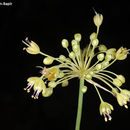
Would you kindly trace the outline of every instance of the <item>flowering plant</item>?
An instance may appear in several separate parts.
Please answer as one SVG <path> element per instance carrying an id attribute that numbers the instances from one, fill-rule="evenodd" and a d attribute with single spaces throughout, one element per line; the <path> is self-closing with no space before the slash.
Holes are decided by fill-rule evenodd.
<path id="1" fill-rule="evenodd" d="M 105 45 L 101 44 L 99 44 L 98 36 L 99 32 L 99 29 L 103 21 L 103 15 L 96 12 L 95 11 L 95 15 L 93 19 L 94 23 L 97 28 L 96 32 L 93 32 L 90 36 L 90 43 L 82 51 L 80 48 L 81 34 L 77 32 L 74 36 L 74 38 L 71 42 L 71 44 L 72 50 L 69 49 L 69 43 L 67 39 L 63 39 L 61 43 L 62 47 L 66 49 L 68 53 L 68 57 L 61 55 L 57 58 L 54 57 L 46 54 L 42 52 L 41 51 L 39 47 L 35 42 L 31 41 L 30 41 L 26 37 L 25 41 L 21 41 L 28 47 L 24 48 L 22 48 L 28 52 L 28 53 L 33 54 L 40 54 L 44 56 L 45 56 L 43 63 L 45 65 L 50 65 L 55 61 L 56 61 L 60 64 L 56 65 L 51 66 L 53 67 L 41 67 L 40 65 L 41 71 L 41 76 L 39 77 L 31 77 L 27 79 L 28 84 L 26 88 L 23 88 L 29 92 L 33 88 L 34 92 L 31 98 L 38 99 L 39 94 L 42 93 L 43 98 L 44 97 L 50 97 L 53 92 L 54 88 L 60 84 L 63 88 L 64 87 L 68 86 L 69 82 L 69 80 L 76 77 L 80 79 L 79 91 L 78 106 L 76 123 L 75 130 L 79 130 L 80 128 L 81 116 L 82 110 L 83 94 L 85 94 L 87 90 L 87 86 L 85 86 L 85 81 L 93 85 L 96 90 L 98 95 L 101 102 L 99 108 L 100 115 L 103 115 L 105 121 L 111 120 L 112 118 L 110 115 L 112 111 L 114 109 L 112 105 L 104 101 L 100 93 L 99 92 L 98 88 L 102 89 L 107 92 L 108 92 L 114 96 L 117 100 L 120 106 L 123 106 L 128 109 L 127 102 L 130 102 L 130 91 L 126 89 L 122 89 L 121 87 L 125 82 L 125 78 L 123 75 L 114 73 L 114 72 L 107 70 L 106 69 L 114 63 L 114 62 L 124 60 L 126 59 L 128 54 L 129 54 L 129 49 L 122 47 L 120 47 L 117 51 L 116 48 L 110 48 L 108 49 Z M 97 80 L 99 80 L 105 84 L 106 84 L 108 88 L 97 83 Z M 96 57 L 97 61 L 93 64 L 92 60 Z M 96 81 L 94 80 L 97 79 Z"/>

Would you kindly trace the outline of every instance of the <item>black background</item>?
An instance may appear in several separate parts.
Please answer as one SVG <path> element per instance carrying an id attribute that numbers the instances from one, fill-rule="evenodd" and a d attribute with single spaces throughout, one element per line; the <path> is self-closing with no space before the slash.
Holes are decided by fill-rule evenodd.
<path id="1" fill-rule="evenodd" d="M 67 52 L 60 45 L 62 39 L 67 38 L 70 42 L 73 38 L 73 34 L 79 32 L 82 34 L 83 39 L 80 46 L 85 46 L 89 41 L 89 35 L 96 30 L 96 28 L 93 23 L 94 12 L 92 8 L 94 7 L 96 11 L 103 14 L 104 18 L 103 24 L 100 29 L 99 39 L 101 43 L 106 44 L 109 48 L 114 47 L 119 48 L 120 46 L 124 46 L 130 48 L 130 35 L 129 31 L 130 25 L 130 10 L 128 1 L 109 2 L 104 0 L 104 2 L 98 1 L 89 1 L 53 0 L 19 0 L 15 1 L 9 0 L 11 1 L 0 1 L 3 2 L 12 2 L 12 6 L 4 6 L 0 5 L 0 45 L 1 67 L 0 71 L 1 75 L 0 96 L 0 125 L 2 129 L 21 130 L 31 130 L 38 129 L 49 130 L 54 129 L 61 130 L 74 130 L 75 124 L 77 106 L 78 92 L 78 78 L 71 81 L 68 87 L 62 88 L 59 86 L 55 89 L 54 94 L 48 98 L 44 98 L 40 96 L 38 100 L 31 99 L 31 94 L 27 94 L 23 89 L 27 85 L 26 79 L 31 76 L 39 75 L 39 69 L 34 67 L 42 64 L 43 57 L 39 55 L 30 55 L 21 49 L 25 46 L 21 41 L 27 37 L 36 42 L 45 53 L 56 57 Z M 100 116 L 99 111 L 99 106 L 100 102 L 93 86 L 88 84 L 88 91 L 84 96 L 83 113 L 82 117 L 81 130 L 86 129 L 103 129 L 101 128 L 110 129 L 129 129 L 129 121 L 130 111 L 118 105 L 116 99 L 106 92 L 100 91 L 104 100 L 110 103 L 114 106 L 114 110 L 112 113 L 112 121 L 105 124 L 103 117 Z M 129 58 L 123 61 L 119 61 L 109 68 L 117 74 L 123 74 L 126 78 L 126 82 L 123 87 L 130 90 L 130 82 L 129 65 L 130 61 Z"/>

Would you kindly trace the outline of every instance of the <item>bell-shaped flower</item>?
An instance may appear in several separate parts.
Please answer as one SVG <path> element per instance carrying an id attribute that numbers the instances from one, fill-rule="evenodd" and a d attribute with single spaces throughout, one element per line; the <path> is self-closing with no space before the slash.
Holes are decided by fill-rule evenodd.
<path id="1" fill-rule="evenodd" d="M 117 51 L 116 54 L 116 59 L 119 60 L 123 60 L 127 58 L 127 54 L 128 54 L 127 48 L 120 47 Z"/>
<path id="2" fill-rule="evenodd" d="M 114 110 L 112 105 L 106 102 L 102 101 L 101 100 L 100 108 L 99 106 L 100 115 L 104 115 L 104 119 L 107 123 L 107 121 L 112 119 L 112 117 L 110 115 L 112 110 Z"/>
<path id="3" fill-rule="evenodd" d="M 46 91 L 46 87 L 44 82 L 43 82 L 42 78 L 38 77 L 31 77 L 27 79 L 28 83 L 28 86 L 25 88 L 23 89 L 28 91 L 26 92 L 30 92 L 30 91 L 33 86 L 34 92 L 32 96 L 32 98 L 37 99 L 38 99 L 38 97 L 40 93 L 40 92 L 45 91 Z"/>
<path id="4" fill-rule="evenodd" d="M 40 48 L 39 47 L 36 43 L 32 41 L 31 42 L 27 39 L 29 38 L 26 38 L 25 41 L 26 42 L 22 41 L 26 46 L 27 44 L 27 48 L 23 48 L 24 51 L 25 49 L 28 53 L 33 54 L 38 54 L 40 52 Z"/>
<path id="5" fill-rule="evenodd" d="M 129 98 L 128 102 L 130 102 L 130 91 L 126 89 L 122 89 L 121 93 L 125 95 Z"/>
<path id="6" fill-rule="evenodd" d="M 94 24 L 98 27 L 102 24 L 103 20 L 103 15 L 96 12 L 94 13 L 96 13 L 94 17 L 93 18 Z"/>
<path id="7" fill-rule="evenodd" d="M 120 106 L 125 106 L 123 107 L 128 108 L 127 103 L 129 101 L 129 97 L 126 95 L 125 91 L 123 92 L 122 90 L 121 93 L 117 93 L 116 98 L 117 96 L 117 100 Z"/>

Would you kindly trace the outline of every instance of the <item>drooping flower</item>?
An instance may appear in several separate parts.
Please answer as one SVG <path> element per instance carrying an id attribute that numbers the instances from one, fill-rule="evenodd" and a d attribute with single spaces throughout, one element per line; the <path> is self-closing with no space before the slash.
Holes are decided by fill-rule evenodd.
<path id="1" fill-rule="evenodd" d="M 100 114 L 100 115 L 104 115 L 104 119 L 107 123 L 107 121 L 112 119 L 112 117 L 110 115 L 112 110 L 114 110 L 112 105 L 106 102 L 102 101 L 99 108 Z"/>
<path id="2" fill-rule="evenodd" d="M 34 94 L 33 92 L 32 98 L 37 99 L 38 99 L 39 94 L 42 92 L 44 93 L 46 91 L 46 87 L 44 82 L 43 81 L 41 77 L 31 77 L 27 79 L 28 82 L 28 86 L 25 88 L 23 89 L 28 91 L 26 92 L 30 92 L 31 88 L 35 89 L 34 90 Z"/>
<path id="3" fill-rule="evenodd" d="M 128 94 L 127 96 L 124 90 L 124 93 L 122 90 L 121 93 L 117 93 L 117 97 L 116 95 L 117 99 L 117 100 L 120 106 L 125 106 L 123 107 L 128 108 L 127 103 L 129 100 Z"/>

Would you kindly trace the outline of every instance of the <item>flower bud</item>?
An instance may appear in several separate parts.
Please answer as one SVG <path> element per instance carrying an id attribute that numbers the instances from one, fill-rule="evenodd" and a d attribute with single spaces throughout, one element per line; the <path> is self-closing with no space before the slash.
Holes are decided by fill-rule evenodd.
<path id="1" fill-rule="evenodd" d="M 114 78 L 116 79 L 113 79 L 113 84 L 118 87 L 119 87 L 123 84 L 122 83 L 118 78 Z"/>
<path id="2" fill-rule="evenodd" d="M 78 44 L 77 45 L 73 45 L 72 48 L 74 52 L 79 52 L 80 50 L 80 48 Z"/>
<path id="3" fill-rule="evenodd" d="M 67 48 L 69 44 L 68 41 L 69 40 L 63 39 L 61 43 L 62 43 L 62 47 L 65 48 Z"/>
<path id="4" fill-rule="evenodd" d="M 106 51 L 107 49 L 108 48 L 104 45 L 103 44 L 99 45 L 99 49 L 98 47 L 99 51 Z"/>
<path id="5" fill-rule="evenodd" d="M 98 13 L 97 12 L 93 19 L 95 25 L 98 27 L 102 24 L 103 20 L 103 15 Z"/>
<path id="6" fill-rule="evenodd" d="M 50 81 L 48 84 L 49 87 L 54 88 L 55 88 L 57 84 L 56 83 L 55 81 Z"/>
<path id="7" fill-rule="evenodd" d="M 118 75 L 117 78 L 123 83 L 125 83 L 125 77 L 122 75 Z"/>
<path id="8" fill-rule="evenodd" d="M 87 86 L 83 86 L 81 89 L 82 92 L 85 93 L 87 92 Z"/>
<path id="9" fill-rule="evenodd" d="M 102 66 L 102 64 L 97 64 L 96 67 L 97 70 L 101 70 Z"/>
<path id="10" fill-rule="evenodd" d="M 62 83 L 62 87 L 64 87 L 68 86 L 69 83 L 68 80 L 66 80 Z"/>
<path id="11" fill-rule="evenodd" d="M 69 53 L 69 57 L 72 59 L 76 58 L 75 57 L 75 53 L 73 51 Z"/>
<path id="12" fill-rule="evenodd" d="M 109 49 L 108 49 L 106 53 L 108 54 L 115 55 L 116 49 L 115 48 L 111 48 Z"/>
<path id="13" fill-rule="evenodd" d="M 89 80 L 92 79 L 92 75 L 88 74 L 87 75 L 86 73 L 85 78 Z"/>
<path id="14" fill-rule="evenodd" d="M 106 54 L 105 59 L 107 61 L 111 61 L 112 59 L 112 55 L 110 54 Z"/>
<path id="15" fill-rule="evenodd" d="M 101 61 L 104 59 L 104 54 L 102 53 L 100 54 L 98 54 L 97 57 L 98 60 Z"/>
<path id="16" fill-rule="evenodd" d="M 77 45 L 78 44 L 76 40 L 73 39 L 71 42 L 72 47 L 73 45 Z"/>
<path id="17" fill-rule="evenodd" d="M 54 59 L 51 57 L 48 57 L 44 58 L 43 62 L 45 65 L 49 65 L 53 63 Z"/>
<path id="18" fill-rule="evenodd" d="M 94 39 L 93 41 L 92 39 L 92 43 L 93 47 L 97 47 L 98 43 L 99 45 L 99 40 L 98 39 Z"/>
<path id="19" fill-rule="evenodd" d="M 97 39 L 97 33 L 93 32 L 95 33 L 93 33 L 90 35 L 90 39 L 91 41 L 95 39 Z"/>
<path id="20" fill-rule="evenodd" d="M 111 55 L 111 59 L 114 59 L 116 54 L 116 49 L 114 48 L 110 48 L 112 49 L 108 49 L 106 53 L 106 54 L 110 54 Z"/>
<path id="21" fill-rule="evenodd" d="M 46 91 L 44 92 L 42 92 L 42 96 L 44 97 L 48 97 L 52 95 L 53 91 L 53 88 L 46 88 Z"/>
<path id="22" fill-rule="evenodd" d="M 79 42 L 80 40 L 81 42 L 81 34 L 79 33 L 77 33 L 74 35 L 74 39 Z"/>
<path id="23" fill-rule="evenodd" d="M 94 71 L 90 71 L 89 73 L 92 77 L 94 75 Z"/>
<path id="24" fill-rule="evenodd" d="M 106 60 L 102 62 L 102 67 L 107 67 L 109 65 L 109 61 L 106 61 Z"/>
<path id="25" fill-rule="evenodd" d="M 60 60 L 65 61 L 66 59 L 67 58 L 63 55 L 60 55 L 59 58 Z"/>

